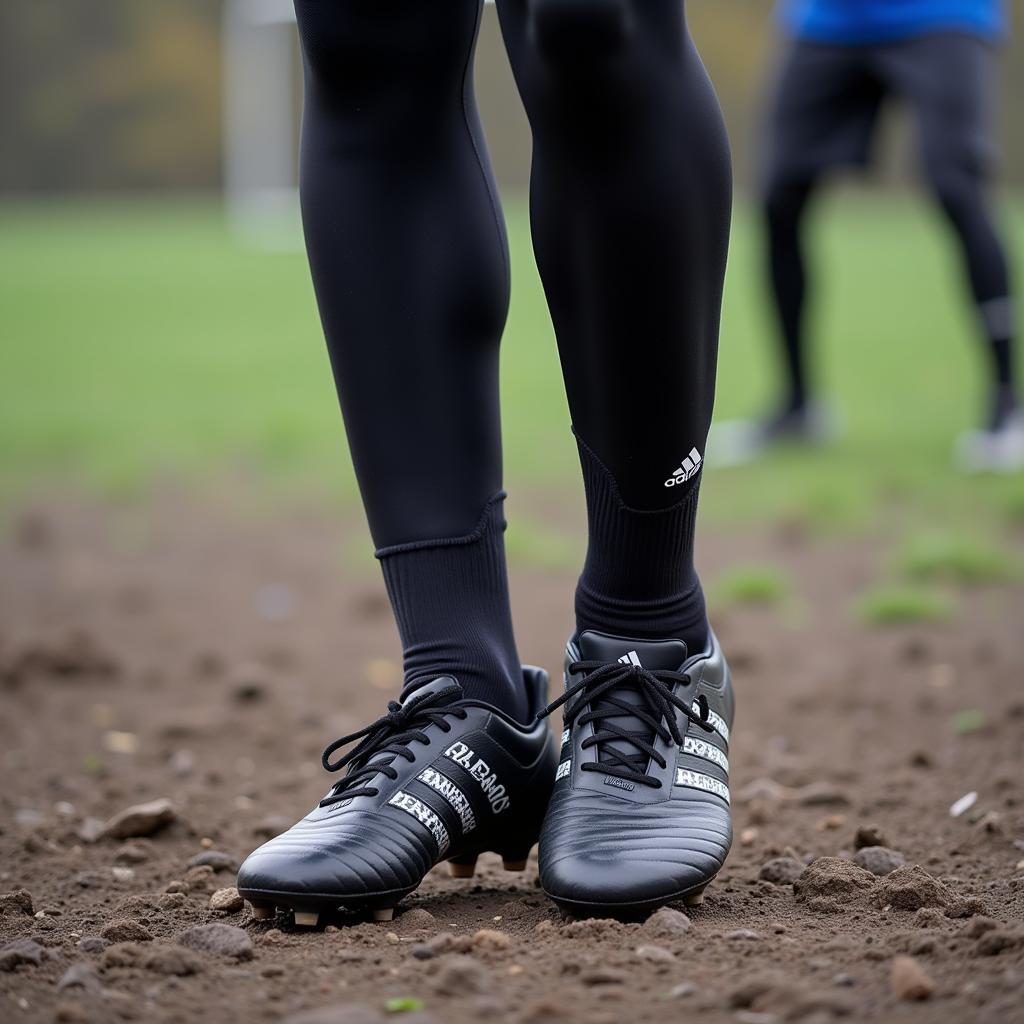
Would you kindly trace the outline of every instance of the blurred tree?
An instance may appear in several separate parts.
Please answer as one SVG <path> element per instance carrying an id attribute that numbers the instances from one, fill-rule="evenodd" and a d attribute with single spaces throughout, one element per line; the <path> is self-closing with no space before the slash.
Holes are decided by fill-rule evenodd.
<path id="1" fill-rule="evenodd" d="M 219 4 L 204 0 L 6 0 L 0 7 L 0 189 L 15 190 L 189 188 L 216 186 L 220 176 L 220 89 Z"/>

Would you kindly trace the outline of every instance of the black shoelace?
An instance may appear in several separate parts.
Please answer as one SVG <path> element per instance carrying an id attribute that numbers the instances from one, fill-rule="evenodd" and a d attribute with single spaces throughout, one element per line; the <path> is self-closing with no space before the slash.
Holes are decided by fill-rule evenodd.
<path id="1" fill-rule="evenodd" d="M 452 728 L 447 715 L 464 719 L 468 712 L 463 708 L 452 705 L 451 701 L 463 696 L 459 687 L 449 687 L 411 698 L 404 706 L 394 701 L 389 702 L 388 713 L 367 727 L 333 742 L 323 751 L 322 764 L 327 771 L 334 772 L 349 766 L 349 772 L 334 785 L 330 794 L 320 801 L 321 807 L 359 796 L 376 796 L 380 790 L 369 783 L 380 773 L 395 781 L 399 773 L 392 764 L 398 756 L 412 762 L 416 757 L 409 748 L 411 742 L 429 743 L 429 739 L 422 729 L 431 724 L 436 724 L 446 733 Z M 330 758 L 335 752 L 358 738 L 362 741 L 350 751 L 333 762 Z"/>
<path id="2" fill-rule="evenodd" d="M 569 688 L 539 714 L 538 718 L 546 717 L 559 707 L 566 705 L 563 717 L 566 728 L 594 723 L 594 733 L 582 740 L 581 749 L 597 747 L 598 760 L 581 764 L 582 771 L 598 772 L 654 788 L 661 788 L 662 783 L 644 771 L 650 759 L 664 769 L 667 762 L 654 746 L 654 739 L 671 740 L 679 747 L 683 747 L 683 739 L 673 709 L 679 709 L 687 719 L 708 732 L 712 732 L 707 701 L 702 694 L 698 699 L 699 714 L 694 711 L 690 703 L 672 691 L 677 684 L 690 685 L 692 681 L 688 674 L 676 671 L 647 669 L 637 665 L 584 660 L 569 664 L 570 674 L 583 673 L 583 678 Z M 605 720 L 624 716 L 636 718 L 649 728 L 642 732 L 628 731 L 617 723 Z M 627 688 L 639 693 L 644 700 L 638 705 L 618 698 L 613 691 Z M 625 741 L 637 749 L 637 753 L 627 753 L 613 746 L 601 746 L 613 740 Z"/>

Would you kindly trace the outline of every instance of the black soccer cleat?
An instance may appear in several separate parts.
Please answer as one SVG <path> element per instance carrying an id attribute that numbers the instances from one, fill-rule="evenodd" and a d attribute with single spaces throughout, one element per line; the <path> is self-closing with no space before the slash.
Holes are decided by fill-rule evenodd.
<path id="1" fill-rule="evenodd" d="M 729 670 L 713 634 L 705 651 L 691 656 L 681 640 L 636 641 L 585 630 L 567 649 L 566 691 L 545 713 L 564 703 L 565 726 L 557 780 L 540 839 L 540 877 L 544 892 L 566 912 L 578 915 L 641 916 L 675 899 L 693 905 L 702 902 L 704 889 L 722 867 L 732 842 L 727 751 L 734 706 Z"/>
<path id="2" fill-rule="evenodd" d="M 269 918 L 277 905 L 294 913 L 296 924 L 315 927 L 321 914 L 341 908 L 371 911 L 377 920 L 390 920 L 397 902 L 417 888 L 431 867 L 448 859 L 455 877 L 472 877 L 479 853 L 492 850 L 502 856 L 506 870 L 522 870 L 537 839 L 554 780 L 557 749 L 545 723 L 517 724 L 496 708 L 465 697 L 455 678 L 441 677 L 412 691 L 402 703 L 390 702 L 388 713 L 366 728 L 329 745 L 322 760 L 329 772 L 348 767 L 347 773 L 306 817 L 286 832 L 258 848 L 242 864 L 238 878 L 239 893 L 253 905 L 255 918 Z M 544 706 L 548 677 L 540 668 L 523 668 L 532 714 Z M 345 744 L 361 738 L 357 746 L 333 762 L 329 758 Z"/>

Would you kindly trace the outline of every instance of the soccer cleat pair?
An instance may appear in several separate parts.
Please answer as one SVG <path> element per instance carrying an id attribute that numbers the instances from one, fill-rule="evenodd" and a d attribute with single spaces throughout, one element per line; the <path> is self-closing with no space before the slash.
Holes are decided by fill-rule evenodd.
<path id="1" fill-rule="evenodd" d="M 680 641 L 632 641 L 587 631 L 569 644 L 565 694 L 545 708 L 547 676 L 540 668 L 523 669 L 533 720 L 530 725 L 517 724 L 496 708 L 468 698 L 454 679 L 444 676 L 416 689 L 374 724 L 329 746 L 322 759 L 327 770 L 349 769 L 316 808 L 291 829 L 257 849 L 240 867 L 238 887 L 259 919 L 273 915 L 275 905 L 293 912 L 298 925 L 315 925 L 323 913 L 339 908 L 369 910 L 377 920 L 389 920 L 398 901 L 416 889 L 431 867 L 448 859 L 454 877 L 471 877 L 480 852 L 497 851 L 508 870 L 521 870 L 539 836 L 541 882 L 548 896 L 570 913 L 642 914 L 676 898 L 695 903 L 723 863 L 731 842 L 727 749 L 733 702 L 727 667 L 714 637 L 705 652 L 690 657 Z M 544 719 L 559 706 L 565 707 L 560 758 Z M 355 740 L 361 741 L 339 760 L 330 760 L 335 751 Z"/>

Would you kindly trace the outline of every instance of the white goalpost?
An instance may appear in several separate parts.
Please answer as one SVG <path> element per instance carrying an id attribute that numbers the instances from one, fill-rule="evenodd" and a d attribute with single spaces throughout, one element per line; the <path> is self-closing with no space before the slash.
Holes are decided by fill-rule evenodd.
<path id="1" fill-rule="evenodd" d="M 298 209 L 295 140 L 296 136 L 297 80 L 294 11 L 291 0 L 225 0 L 223 33 L 224 189 L 226 206 L 232 227 L 245 241 L 270 248 L 298 245 Z"/>

